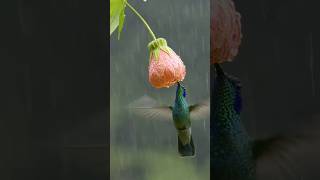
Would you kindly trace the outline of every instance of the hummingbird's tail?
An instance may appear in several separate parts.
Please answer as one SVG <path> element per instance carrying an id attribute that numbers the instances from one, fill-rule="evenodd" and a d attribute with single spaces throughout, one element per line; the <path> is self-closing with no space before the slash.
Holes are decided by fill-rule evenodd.
<path id="1" fill-rule="evenodd" d="M 193 141 L 191 133 L 191 128 L 187 128 L 189 129 L 182 130 L 178 130 L 178 150 L 180 154 L 182 157 L 189 156 L 194 156 L 195 154 L 195 150 Z"/>

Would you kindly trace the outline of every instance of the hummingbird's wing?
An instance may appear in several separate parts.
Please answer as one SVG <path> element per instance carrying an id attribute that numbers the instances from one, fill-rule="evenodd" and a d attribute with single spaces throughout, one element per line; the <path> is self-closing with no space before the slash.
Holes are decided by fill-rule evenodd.
<path id="1" fill-rule="evenodd" d="M 253 147 L 253 154 L 256 161 L 256 166 L 257 180 L 268 180 L 272 179 L 275 180 L 279 179 L 284 180 L 309 180 L 320 179 L 320 173 L 318 169 L 320 162 L 320 138 L 319 127 L 320 116 L 317 123 L 311 127 L 307 128 L 305 132 L 301 131 L 301 134 L 297 135 L 287 136 L 275 136 L 271 138 L 263 139 L 255 141 Z"/>
<path id="2" fill-rule="evenodd" d="M 170 106 L 160 106 L 156 104 L 158 104 L 157 101 L 146 95 L 143 96 L 130 104 L 129 107 L 132 113 L 133 113 L 144 118 L 144 119 L 157 120 L 166 121 L 170 122 L 172 119 L 172 107 Z"/>
<path id="3" fill-rule="evenodd" d="M 280 180 L 296 180 L 300 179 L 301 174 L 298 170 L 297 164 L 290 153 L 290 150 L 293 150 L 296 143 L 297 143 L 297 139 L 284 137 L 280 136 L 277 136 L 267 139 L 256 140 L 253 147 L 253 155 L 256 160 L 256 171 L 258 180 L 265 180 L 269 179 Z"/>
<path id="4" fill-rule="evenodd" d="M 196 104 L 189 106 L 189 109 L 191 120 L 204 120 L 210 116 L 210 98 L 208 98 L 208 99 L 197 104 Z"/>

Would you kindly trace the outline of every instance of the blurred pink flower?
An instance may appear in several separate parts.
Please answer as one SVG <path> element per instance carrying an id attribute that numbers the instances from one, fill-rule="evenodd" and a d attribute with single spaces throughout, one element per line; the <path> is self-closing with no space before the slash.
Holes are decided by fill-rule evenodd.
<path id="1" fill-rule="evenodd" d="M 186 69 L 184 64 L 180 58 L 172 49 L 167 46 L 166 40 L 162 38 L 159 38 L 155 40 L 151 42 L 150 42 L 148 46 L 150 51 L 149 74 L 149 81 L 152 86 L 156 88 L 160 88 L 167 87 L 167 88 L 175 84 L 175 83 L 183 80 L 186 74 Z"/>
<path id="2" fill-rule="evenodd" d="M 213 0 L 213 15 L 211 15 L 211 63 L 222 63 L 226 61 L 232 61 L 234 57 L 238 54 L 238 49 L 241 42 L 242 35 L 241 32 L 241 24 L 240 20 L 242 16 L 236 11 L 234 3 L 232 0 Z"/>

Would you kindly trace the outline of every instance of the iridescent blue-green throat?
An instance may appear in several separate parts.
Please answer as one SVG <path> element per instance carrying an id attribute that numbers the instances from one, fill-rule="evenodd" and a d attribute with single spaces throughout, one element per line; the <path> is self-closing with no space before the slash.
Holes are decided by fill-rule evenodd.
<path id="1" fill-rule="evenodd" d="M 210 134 L 211 168 L 211 176 L 216 180 L 254 180 L 255 172 L 255 168 L 252 150 L 252 145 L 249 137 L 240 120 L 241 104 L 240 85 L 238 81 L 231 77 L 225 74 L 219 65 L 215 63 L 216 76 L 214 79 L 214 86 L 213 93 L 211 96 L 211 103 Z"/>

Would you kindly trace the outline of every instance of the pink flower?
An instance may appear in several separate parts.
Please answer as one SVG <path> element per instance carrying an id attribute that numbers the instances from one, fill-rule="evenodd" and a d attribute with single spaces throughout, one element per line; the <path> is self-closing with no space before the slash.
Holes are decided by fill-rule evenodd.
<path id="1" fill-rule="evenodd" d="M 240 20 L 241 18 L 240 14 L 236 11 L 235 6 L 232 0 L 213 0 L 213 17 L 211 14 L 211 47 L 213 47 L 211 50 L 211 63 L 222 63 L 226 61 L 232 61 L 234 57 L 238 54 L 238 49 L 241 42 L 242 35 L 241 32 L 241 24 Z"/>
<path id="2" fill-rule="evenodd" d="M 159 38 L 155 40 L 151 42 L 150 42 L 148 46 L 150 51 L 149 74 L 149 81 L 152 86 L 156 88 L 160 88 L 167 87 L 167 88 L 175 84 L 175 83 L 183 80 L 186 74 L 186 69 L 184 64 L 180 58 L 172 49 L 167 46 L 166 40 L 162 38 Z"/>

